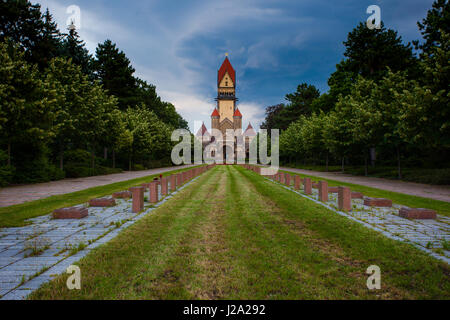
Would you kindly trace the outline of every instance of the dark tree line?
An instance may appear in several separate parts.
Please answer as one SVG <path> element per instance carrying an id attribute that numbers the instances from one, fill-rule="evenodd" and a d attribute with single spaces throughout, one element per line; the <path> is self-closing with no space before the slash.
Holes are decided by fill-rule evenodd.
<path id="1" fill-rule="evenodd" d="M 110 39 L 98 45 L 94 56 L 90 54 L 73 26 L 61 33 L 49 11 L 42 12 L 40 5 L 24 0 L 0 0 L 0 185 L 11 183 L 46 181 L 66 177 L 83 176 L 116 172 L 122 169 L 142 169 L 148 167 L 170 164 L 171 130 L 178 128 L 188 128 L 187 123 L 176 111 L 172 104 L 161 100 L 154 86 L 134 76 L 135 71 L 126 55 Z"/>
<path id="2" fill-rule="evenodd" d="M 261 127 L 269 129 L 275 128 L 282 129 L 280 151 L 282 162 L 299 165 L 341 165 L 343 171 L 346 164 L 358 165 L 363 164 L 367 175 L 370 165 L 397 166 L 397 177 L 402 178 L 402 167 L 429 168 L 450 168 L 450 144 L 449 61 L 450 17 L 448 0 L 437 0 L 418 26 L 423 36 L 423 40 L 405 44 L 397 32 L 383 26 L 379 29 L 369 29 L 363 22 L 350 32 L 345 43 L 344 59 L 336 65 L 336 70 L 328 79 L 329 91 L 321 94 L 314 86 L 304 83 L 298 86 L 297 91 L 286 96 L 287 103 L 266 108 L 266 120 Z M 435 183 L 450 183 L 449 176 L 436 178 Z"/>

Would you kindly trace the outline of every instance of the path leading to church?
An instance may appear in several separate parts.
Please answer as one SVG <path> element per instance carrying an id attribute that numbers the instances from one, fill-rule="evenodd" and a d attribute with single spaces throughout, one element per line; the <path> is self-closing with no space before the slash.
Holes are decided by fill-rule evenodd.
<path id="1" fill-rule="evenodd" d="M 372 177 L 365 177 L 339 173 L 340 172 L 322 172 L 307 170 L 285 167 L 280 167 L 281 170 L 289 171 L 306 175 L 314 176 L 338 181 L 356 184 L 390 191 L 432 199 L 441 201 L 450 202 L 450 186 L 431 185 L 409 182 L 401 181 Z"/>
<path id="2" fill-rule="evenodd" d="M 141 171 L 123 172 L 123 173 L 99 176 L 71 179 L 66 179 L 62 180 L 36 184 L 7 187 L 0 189 L 0 207 L 5 207 L 26 202 L 45 198 L 56 195 L 66 194 L 94 187 L 106 185 L 114 183 L 166 172 L 193 166 L 191 165 L 183 165 L 185 166 L 159 168 Z"/>
<path id="3" fill-rule="evenodd" d="M 68 290 L 66 286 L 67 274 L 61 275 L 32 294 L 33 299 L 269 299 L 412 299 L 419 298 L 449 299 L 449 278 L 448 265 L 409 245 L 389 238 L 292 191 L 249 170 L 235 166 L 218 166 L 201 176 L 166 202 L 120 233 L 112 240 L 93 250 L 78 264 L 82 273 L 81 290 Z M 372 265 L 380 266 L 382 274 L 382 286 L 380 290 L 368 290 L 366 269 Z"/>

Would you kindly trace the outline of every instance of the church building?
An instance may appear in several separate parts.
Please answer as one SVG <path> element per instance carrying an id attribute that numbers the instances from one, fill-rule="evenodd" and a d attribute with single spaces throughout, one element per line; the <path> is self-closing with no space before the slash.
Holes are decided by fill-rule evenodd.
<path id="1" fill-rule="evenodd" d="M 219 130 L 222 133 L 224 141 L 223 142 L 224 146 L 223 155 L 228 157 L 226 145 L 230 143 L 235 143 L 234 159 L 236 155 L 237 149 L 235 138 L 231 141 L 226 141 L 226 131 L 230 129 L 238 132 L 242 135 L 242 120 L 243 116 L 237 107 L 236 88 L 236 73 L 227 56 L 218 71 L 217 85 L 218 91 L 217 98 L 215 99 L 217 103 L 211 115 L 211 128 Z M 243 134 L 245 143 L 245 150 L 247 156 L 248 154 L 248 149 L 251 142 L 256 135 L 256 133 L 250 123 L 249 124 L 246 130 Z M 211 137 L 204 124 L 203 124 L 196 136 L 203 141 L 204 144 L 211 142 Z"/>

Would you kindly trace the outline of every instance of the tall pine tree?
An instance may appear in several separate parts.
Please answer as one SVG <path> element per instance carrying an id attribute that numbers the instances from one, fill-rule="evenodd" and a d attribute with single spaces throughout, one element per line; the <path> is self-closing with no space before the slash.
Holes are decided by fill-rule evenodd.
<path id="1" fill-rule="evenodd" d="M 56 25 L 53 21 L 52 17 L 48 11 L 42 16 L 40 4 L 32 4 L 26 0 L 2 0 L 0 3 L 0 42 L 8 38 L 21 46 L 25 54 L 25 59 L 29 62 L 38 64 L 41 69 L 46 67 L 51 58 L 57 56 L 59 50 L 58 45 L 60 39 L 60 35 Z"/>
<path id="2" fill-rule="evenodd" d="M 81 40 L 79 35 L 76 29 L 74 24 L 68 27 L 69 33 L 65 35 L 62 45 L 62 49 L 61 54 L 65 57 L 71 58 L 73 63 L 81 67 L 82 72 L 87 75 L 88 75 L 91 80 L 93 80 L 93 72 L 92 68 L 93 60 L 92 55 L 90 55 L 88 50 L 85 48 L 85 44 L 83 40 Z"/>
<path id="3" fill-rule="evenodd" d="M 450 2 L 447 0 L 437 0 L 433 3 L 432 8 L 428 12 L 426 18 L 421 21 L 423 22 L 418 22 L 419 29 L 425 40 L 421 45 L 418 40 L 414 42 L 417 49 L 421 49 L 425 54 L 431 54 L 435 47 L 441 47 L 443 40 L 443 34 L 450 34 Z"/>
<path id="4" fill-rule="evenodd" d="M 138 103 L 136 94 L 137 86 L 137 81 L 133 75 L 135 70 L 131 65 L 130 61 L 126 56 L 124 52 L 119 50 L 114 43 L 107 39 L 103 44 L 99 44 L 96 50 L 96 58 L 94 62 L 95 75 L 105 89 L 107 89 L 109 93 L 117 97 L 119 102 L 119 108 L 122 110 L 126 110 L 129 106 L 134 107 Z"/>

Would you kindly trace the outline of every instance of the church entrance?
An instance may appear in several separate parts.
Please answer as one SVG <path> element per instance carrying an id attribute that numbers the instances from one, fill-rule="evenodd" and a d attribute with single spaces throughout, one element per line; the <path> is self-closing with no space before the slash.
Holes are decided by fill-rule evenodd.
<path id="1" fill-rule="evenodd" d="M 231 163 L 235 163 L 235 154 L 233 148 L 229 146 L 223 146 L 223 163 L 226 164 L 227 162 L 231 164 Z"/>

